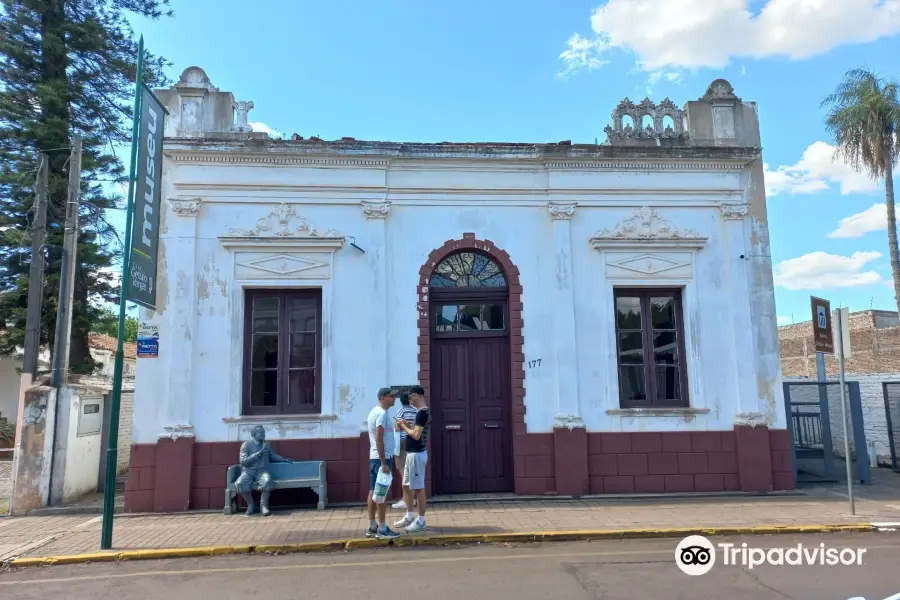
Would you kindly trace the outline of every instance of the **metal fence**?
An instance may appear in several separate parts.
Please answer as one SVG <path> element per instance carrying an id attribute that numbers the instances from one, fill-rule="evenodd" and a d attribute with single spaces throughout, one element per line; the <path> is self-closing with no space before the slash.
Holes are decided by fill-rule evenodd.
<path id="1" fill-rule="evenodd" d="M 865 437 L 859 382 L 846 382 L 846 395 L 851 425 L 848 432 L 842 417 L 840 383 L 833 381 L 821 383 L 813 381 L 784 381 L 785 412 L 793 446 L 795 477 L 798 482 L 835 482 L 845 478 L 843 465 L 838 464 L 844 453 L 844 436 L 848 438 L 853 479 L 867 484 L 871 481 Z M 895 421 L 900 428 L 900 411 Z M 900 387 L 896 396 L 900 399 Z"/>
<path id="2" fill-rule="evenodd" d="M 892 469 L 896 472 L 900 472 L 900 382 L 883 382 L 882 384 L 884 397 L 885 413 L 891 458 Z"/>

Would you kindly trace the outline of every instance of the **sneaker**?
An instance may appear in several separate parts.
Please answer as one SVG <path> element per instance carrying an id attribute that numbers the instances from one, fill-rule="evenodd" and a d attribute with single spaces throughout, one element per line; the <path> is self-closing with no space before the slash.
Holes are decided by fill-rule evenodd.
<path id="1" fill-rule="evenodd" d="M 375 534 L 375 538 L 381 540 L 393 540 L 399 538 L 400 534 L 391 530 L 385 526 L 383 529 L 379 529 Z"/>
<path id="2" fill-rule="evenodd" d="M 401 500 L 392 505 L 393 510 L 394 509 L 398 509 L 407 510 L 407 506 L 404 500 Z"/>
<path id="3" fill-rule="evenodd" d="M 406 528 L 415 521 L 415 519 L 411 519 L 407 516 L 404 516 L 402 519 L 394 523 L 394 528 Z"/>
<path id="4" fill-rule="evenodd" d="M 423 531 L 427 529 L 427 525 L 424 522 L 420 524 L 420 523 L 417 519 L 410 524 L 406 528 L 407 533 L 414 533 Z"/>
<path id="5" fill-rule="evenodd" d="M 373 538 L 376 537 L 377 531 L 377 527 L 374 527 L 368 526 L 365 535 L 365 537 L 369 538 Z"/>

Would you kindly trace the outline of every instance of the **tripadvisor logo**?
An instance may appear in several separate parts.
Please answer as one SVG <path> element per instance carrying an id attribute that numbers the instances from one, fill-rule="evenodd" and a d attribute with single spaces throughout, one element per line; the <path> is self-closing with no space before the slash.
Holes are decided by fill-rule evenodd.
<path id="1" fill-rule="evenodd" d="M 824 543 L 814 546 L 805 546 L 801 544 L 785 548 L 754 548 L 745 543 L 738 545 L 731 543 L 720 543 L 714 546 L 706 537 L 696 535 L 687 537 L 678 544 L 675 553 L 675 561 L 680 570 L 686 574 L 696 576 L 708 573 L 716 563 L 718 557 L 724 566 L 742 566 L 751 569 L 764 565 L 779 566 L 813 566 L 862 565 L 866 548 L 840 548 L 826 547 Z"/>

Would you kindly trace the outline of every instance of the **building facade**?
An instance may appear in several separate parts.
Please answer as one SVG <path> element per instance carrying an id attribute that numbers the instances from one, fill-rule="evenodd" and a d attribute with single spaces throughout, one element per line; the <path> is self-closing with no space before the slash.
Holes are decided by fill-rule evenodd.
<path id="1" fill-rule="evenodd" d="M 433 494 L 498 493 L 579 495 L 609 493 L 790 489 L 794 485 L 784 412 L 756 105 L 739 100 L 725 80 L 714 81 L 702 98 L 679 109 L 671 102 L 619 103 L 603 145 L 407 143 L 306 139 L 275 140 L 246 126 L 250 104 L 214 87 L 201 69 L 192 66 L 173 88 L 156 92 L 167 107 L 156 312 L 143 311 L 142 322 L 159 327 L 159 358 L 138 360 L 131 469 L 126 490 L 127 511 L 168 511 L 222 506 L 226 471 L 252 426 L 261 423 L 279 454 L 327 461 L 329 503 L 365 499 L 368 444 L 363 425 L 380 386 L 424 385 L 434 419 L 430 444 L 430 486 Z"/>

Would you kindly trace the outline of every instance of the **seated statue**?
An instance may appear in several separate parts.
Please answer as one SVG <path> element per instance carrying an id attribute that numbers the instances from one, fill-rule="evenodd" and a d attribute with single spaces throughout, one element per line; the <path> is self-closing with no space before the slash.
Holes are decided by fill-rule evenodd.
<path id="1" fill-rule="evenodd" d="M 270 446 L 265 440 L 265 428 L 257 424 L 251 430 L 251 439 L 243 443 L 240 450 L 240 461 L 241 473 L 235 483 L 235 487 L 247 503 L 247 516 L 256 513 L 256 508 L 251 491 L 253 484 L 257 485 L 261 495 L 261 510 L 263 517 L 270 514 L 268 503 L 272 488 L 272 483 L 269 468 L 270 463 L 293 463 L 292 459 L 282 457 L 273 451 Z"/>

